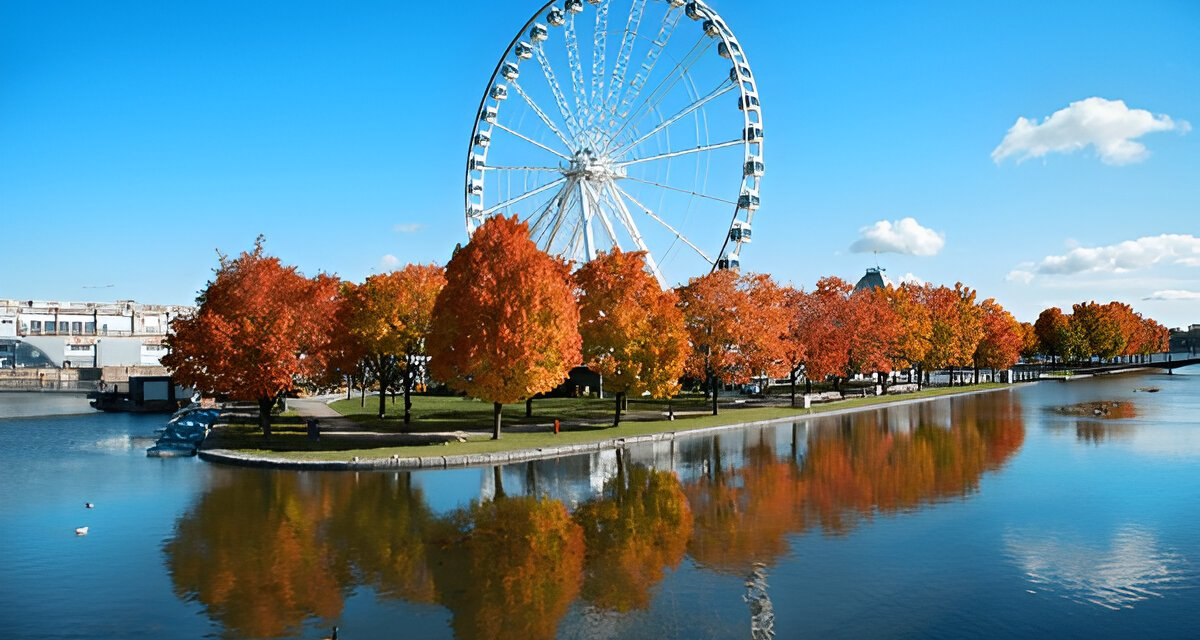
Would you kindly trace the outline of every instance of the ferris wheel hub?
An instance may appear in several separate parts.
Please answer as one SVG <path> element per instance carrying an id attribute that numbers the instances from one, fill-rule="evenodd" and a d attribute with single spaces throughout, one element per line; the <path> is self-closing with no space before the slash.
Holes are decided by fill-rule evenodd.
<path id="1" fill-rule="evenodd" d="M 593 182 L 604 182 L 617 180 L 625 177 L 625 168 L 616 165 L 612 159 L 604 155 L 598 154 L 590 148 L 584 148 L 574 154 L 567 169 L 563 173 L 566 177 Z"/>

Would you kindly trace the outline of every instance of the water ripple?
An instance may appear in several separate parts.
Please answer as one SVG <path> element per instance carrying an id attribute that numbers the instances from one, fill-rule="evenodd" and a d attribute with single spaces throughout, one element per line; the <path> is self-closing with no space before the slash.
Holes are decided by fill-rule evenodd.
<path id="1" fill-rule="evenodd" d="M 1004 536 L 1006 551 L 1011 561 L 1020 567 L 1026 580 L 1047 592 L 1061 591 L 1063 597 L 1079 603 L 1098 606 L 1113 610 L 1130 609 L 1147 599 L 1165 597 L 1168 591 L 1195 588 L 1196 576 L 1186 558 L 1172 550 L 1162 548 L 1153 531 L 1137 525 L 1126 525 L 1116 531 L 1106 547 L 1085 541 L 1077 534 L 1008 531 Z"/>

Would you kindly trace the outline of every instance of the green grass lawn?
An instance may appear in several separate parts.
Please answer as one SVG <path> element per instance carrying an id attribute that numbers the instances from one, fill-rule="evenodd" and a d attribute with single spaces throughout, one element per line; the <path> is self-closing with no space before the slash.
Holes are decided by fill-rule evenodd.
<path id="1" fill-rule="evenodd" d="M 818 414 L 832 411 L 1008 387 L 1003 384 L 983 384 L 964 387 L 927 389 L 916 393 L 851 399 L 819 405 L 808 410 L 779 406 L 722 405 L 720 415 L 683 415 L 672 421 L 656 417 L 666 404 L 630 401 L 630 413 L 656 418 L 624 421 L 619 428 L 610 427 L 614 401 L 587 398 L 534 400 L 534 418 L 524 418 L 524 404 L 504 406 L 504 426 L 543 424 L 543 428 L 505 432 L 500 440 L 490 440 L 492 409 L 489 403 L 455 397 L 414 396 L 412 432 L 467 430 L 478 432 L 466 442 L 454 442 L 442 445 L 390 446 L 385 440 L 364 448 L 362 439 L 323 436 L 318 444 L 307 441 L 302 421 L 293 418 L 277 426 L 269 445 L 252 425 L 242 424 L 220 428 L 206 445 L 210 448 L 236 449 L 243 453 L 292 460 L 348 460 L 354 457 L 371 458 L 459 455 L 542 448 L 646 435 Z M 379 431 L 399 432 L 402 424 L 397 418 L 376 419 L 378 400 L 363 407 L 357 398 L 333 403 L 332 407 L 367 427 L 383 426 Z M 701 411 L 707 406 L 701 396 L 678 399 L 673 403 L 676 411 Z M 567 422 L 557 436 L 548 425 L 556 417 Z M 402 412 L 401 398 L 393 408 L 389 400 L 389 417 Z"/>

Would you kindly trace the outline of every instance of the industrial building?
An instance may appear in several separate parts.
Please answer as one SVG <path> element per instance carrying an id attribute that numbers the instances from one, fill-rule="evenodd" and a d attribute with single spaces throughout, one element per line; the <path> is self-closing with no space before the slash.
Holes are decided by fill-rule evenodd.
<path id="1" fill-rule="evenodd" d="M 192 312 L 193 307 L 174 305 L 147 305 L 128 300 L 112 302 L 68 302 L 0 299 L 0 369 L 39 368 L 91 368 L 121 366 L 158 366 L 166 350 L 163 342 L 172 319 Z"/>

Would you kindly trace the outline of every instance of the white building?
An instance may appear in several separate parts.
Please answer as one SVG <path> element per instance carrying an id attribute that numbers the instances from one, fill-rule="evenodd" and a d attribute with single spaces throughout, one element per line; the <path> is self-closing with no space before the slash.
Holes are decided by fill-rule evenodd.
<path id="1" fill-rule="evenodd" d="M 163 342 L 172 319 L 190 313 L 194 308 L 188 306 L 139 304 L 133 301 L 101 302 L 67 302 L 0 299 L 0 340 L 13 344 L 13 361 L 0 364 L 5 367 L 38 366 L 48 360 L 58 367 L 86 367 L 160 365 L 160 359 L 166 352 Z"/>

